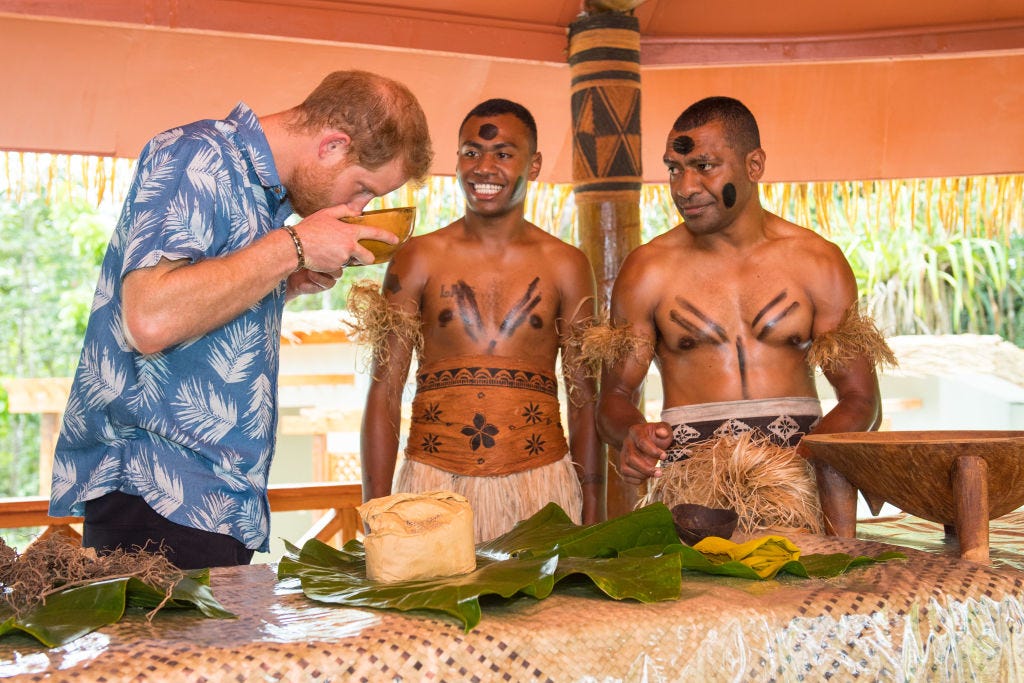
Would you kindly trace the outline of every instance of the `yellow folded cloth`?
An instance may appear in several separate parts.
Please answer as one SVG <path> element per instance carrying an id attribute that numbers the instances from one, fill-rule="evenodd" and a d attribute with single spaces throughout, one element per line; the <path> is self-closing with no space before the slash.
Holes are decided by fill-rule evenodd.
<path id="1" fill-rule="evenodd" d="M 723 538 L 711 536 L 699 541 L 693 548 L 713 562 L 723 563 L 729 561 L 737 561 L 749 567 L 762 578 L 772 578 L 786 563 L 799 559 L 800 551 L 798 547 L 783 536 L 767 536 L 738 544 Z"/>

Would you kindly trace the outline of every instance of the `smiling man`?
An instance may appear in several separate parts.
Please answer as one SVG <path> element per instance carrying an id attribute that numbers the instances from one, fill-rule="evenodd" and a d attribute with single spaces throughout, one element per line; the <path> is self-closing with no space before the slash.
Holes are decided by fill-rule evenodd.
<path id="1" fill-rule="evenodd" d="M 604 463 L 594 421 L 594 384 L 581 369 L 568 373 L 568 443 L 560 419 L 556 362 L 561 350 L 564 367 L 582 368 L 571 360 L 573 331 L 593 319 L 595 280 L 585 254 L 525 220 L 524 211 L 527 183 L 537 177 L 541 164 L 534 117 L 518 103 L 494 98 L 475 107 L 461 123 L 456 173 L 465 197 L 466 214 L 448 226 L 411 240 L 400 248 L 389 265 L 382 289 L 387 306 L 417 327 L 414 335 L 390 333 L 374 367 L 361 436 L 364 500 L 391 494 L 400 438 L 399 425 L 402 392 L 410 367 L 413 348 L 406 340 L 422 335 L 417 384 L 404 462 L 394 487 L 395 492 L 456 491 L 472 504 L 477 542 L 494 538 L 553 500 L 576 521 L 597 522 L 604 517 Z"/>
<path id="2" fill-rule="evenodd" d="M 757 190 L 766 162 L 754 116 L 741 102 L 724 96 L 698 101 L 683 112 L 668 135 L 664 157 L 673 199 L 684 222 L 630 253 L 619 272 L 610 301 L 613 326 L 635 339 L 634 347 L 651 351 L 621 359 L 604 370 L 598 420 L 603 438 L 620 452 L 620 473 L 627 482 L 641 484 L 653 478 L 653 498 L 664 498 L 666 503 L 703 502 L 677 486 L 658 487 L 662 479 L 681 478 L 697 445 L 752 431 L 783 447 L 791 447 L 799 471 L 802 463 L 795 450 L 802 434 L 875 429 L 880 422 L 880 401 L 872 348 L 887 348 L 870 323 L 856 314 L 857 286 L 851 269 L 839 248 L 814 233 L 763 209 Z M 662 421 L 649 423 L 635 405 L 653 355 L 660 369 L 664 401 Z M 822 417 L 814 380 L 814 363 L 826 341 L 842 350 L 820 363 L 839 400 L 834 409 Z"/>

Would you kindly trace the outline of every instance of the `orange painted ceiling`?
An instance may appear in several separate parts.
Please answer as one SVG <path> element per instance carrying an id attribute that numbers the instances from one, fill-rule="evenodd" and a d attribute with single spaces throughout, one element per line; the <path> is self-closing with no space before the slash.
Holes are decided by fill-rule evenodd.
<path id="1" fill-rule="evenodd" d="M 568 181 L 572 170 L 566 29 L 581 11 L 581 0 L 386 0 L 379 2 L 321 0 L 0 0 L 0 56 L 8 66 L 0 106 L 0 148 L 134 156 L 151 134 L 192 119 L 223 115 L 241 98 L 261 114 L 293 106 L 328 70 L 365 67 L 409 83 L 427 110 L 437 153 L 435 173 L 452 172 L 456 127 L 467 109 L 486 97 L 501 96 L 524 102 L 537 116 L 545 162 L 541 180 Z M 643 158 L 645 179 L 664 181 L 660 160 L 668 127 L 683 106 L 709 94 L 729 94 L 744 100 L 760 118 L 770 180 L 908 177 L 1024 172 L 1024 3 L 1020 0 L 866 0 L 843 4 L 814 0 L 647 0 L 635 10 L 641 32 Z"/>

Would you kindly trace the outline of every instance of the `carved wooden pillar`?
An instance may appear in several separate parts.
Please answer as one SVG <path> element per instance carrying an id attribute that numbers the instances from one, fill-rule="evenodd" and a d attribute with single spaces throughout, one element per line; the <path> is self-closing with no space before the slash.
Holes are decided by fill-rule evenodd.
<path id="1" fill-rule="evenodd" d="M 578 209 L 580 246 L 589 258 L 595 273 L 600 307 L 606 312 L 614 280 L 626 255 L 640 243 L 640 194 L 642 180 L 640 142 L 640 43 L 639 24 L 635 17 L 615 12 L 606 12 L 580 18 L 569 26 L 569 60 L 572 80 L 571 101 L 574 137 L 573 152 L 573 175 L 575 199 Z M 608 515 L 614 517 L 630 511 L 638 498 L 637 490 L 623 482 L 609 465 L 608 490 Z M 617 461 L 616 453 L 609 453 L 609 463 Z"/>

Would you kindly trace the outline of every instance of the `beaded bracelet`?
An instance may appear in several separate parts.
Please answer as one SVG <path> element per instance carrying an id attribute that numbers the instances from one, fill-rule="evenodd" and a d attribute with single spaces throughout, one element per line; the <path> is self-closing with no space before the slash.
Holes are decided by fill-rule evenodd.
<path id="1" fill-rule="evenodd" d="M 297 255 L 297 265 L 294 272 L 303 269 L 305 266 L 305 259 L 303 246 L 297 233 L 290 225 L 283 225 L 282 228 L 288 232 L 294 244 Z"/>

